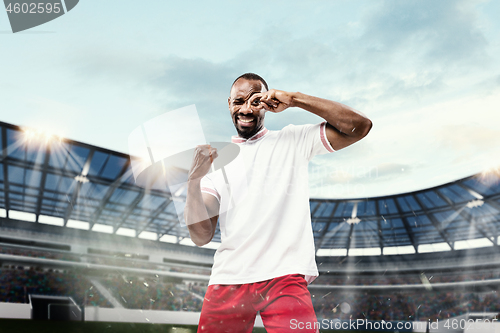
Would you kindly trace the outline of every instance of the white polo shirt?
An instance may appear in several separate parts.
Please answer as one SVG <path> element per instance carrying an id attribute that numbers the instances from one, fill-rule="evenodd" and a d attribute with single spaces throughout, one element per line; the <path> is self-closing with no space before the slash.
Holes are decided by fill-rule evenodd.
<path id="1" fill-rule="evenodd" d="M 262 281 L 289 274 L 304 274 L 309 284 L 319 275 L 315 260 L 315 249 L 310 214 L 308 183 L 308 162 L 316 155 L 334 151 L 326 137 L 325 130 L 326 122 L 314 125 L 289 125 L 279 131 L 269 131 L 265 128 L 248 140 L 233 136 L 232 141 L 240 146 L 240 155 L 224 168 L 228 179 L 230 190 L 228 190 L 221 170 L 207 175 L 201 180 L 201 191 L 215 196 L 220 202 L 219 224 L 221 232 L 221 244 L 216 252 L 209 284 L 244 284 Z"/>

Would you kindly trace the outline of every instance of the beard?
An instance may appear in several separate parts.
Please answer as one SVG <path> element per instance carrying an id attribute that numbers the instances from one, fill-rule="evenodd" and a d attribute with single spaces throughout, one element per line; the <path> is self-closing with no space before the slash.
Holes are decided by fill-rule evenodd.
<path id="1" fill-rule="evenodd" d="M 238 128 L 238 126 L 236 126 L 236 129 L 239 136 L 243 138 L 248 139 L 255 135 L 261 128 L 256 127 L 250 128 Z"/>
<path id="2" fill-rule="evenodd" d="M 233 118 L 233 122 L 237 132 L 239 136 L 243 138 L 248 139 L 255 135 L 257 133 L 262 129 L 263 125 L 262 119 L 258 117 L 253 116 L 253 122 L 254 126 L 250 126 L 248 127 L 239 125 L 238 120 L 239 115 L 235 115 Z M 247 114 L 246 118 L 249 118 Z"/>

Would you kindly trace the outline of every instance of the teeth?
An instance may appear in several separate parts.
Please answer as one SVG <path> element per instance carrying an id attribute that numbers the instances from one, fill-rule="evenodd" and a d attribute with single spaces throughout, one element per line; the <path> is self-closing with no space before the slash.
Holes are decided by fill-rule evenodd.
<path id="1" fill-rule="evenodd" d="M 239 118 L 239 120 L 245 123 L 249 123 L 253 121 L 253 119 L 246 120 Z"/>

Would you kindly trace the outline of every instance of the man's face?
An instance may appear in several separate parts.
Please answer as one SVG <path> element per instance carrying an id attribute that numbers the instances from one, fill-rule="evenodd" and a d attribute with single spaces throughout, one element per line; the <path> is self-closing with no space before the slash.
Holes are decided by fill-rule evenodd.
<path id="1" fill-rule="evenodd" d="M 265 92 L 266 90 L 263 84 L 257 80 L 238 79 L 233 85 L 230 96 L 228 99 L 229 108 L 232 119 L 239 136 L 247 139 L 253 136 L 263 128 L 264 122 L 265 109 L 258 106 L 258 99 L 256 105 L 250 105 L 249 101 L 252 95 L 256 93 Z"/>

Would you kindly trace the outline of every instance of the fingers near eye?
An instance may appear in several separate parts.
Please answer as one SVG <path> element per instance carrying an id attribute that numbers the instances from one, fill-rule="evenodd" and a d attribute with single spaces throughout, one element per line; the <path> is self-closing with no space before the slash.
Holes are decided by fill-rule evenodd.
<path id="1" fill-rule="evenodd" d="M 264 103 L 263 102 L 263 106 L 265 110 L 269 111 L 273 111 L 273 107 L 274 109 L 273 105 L 272 105 L 268 102 Z"/>
<path id="2" fill-rule="evenodd" d="M 252 95 L 249 100 L 249 104 L 252 106 L 259 106 L 261 102 L 263 97 L 262 94 L 258 93 L 256 93 Z"/>
<path id="3" fill-rule="evenodd" d="M 250 102 L 250 105 L 255 106 L 259 106 L 260 104 L 260 100 L 259 98 L 255 98 L 254 100 Z"/>

